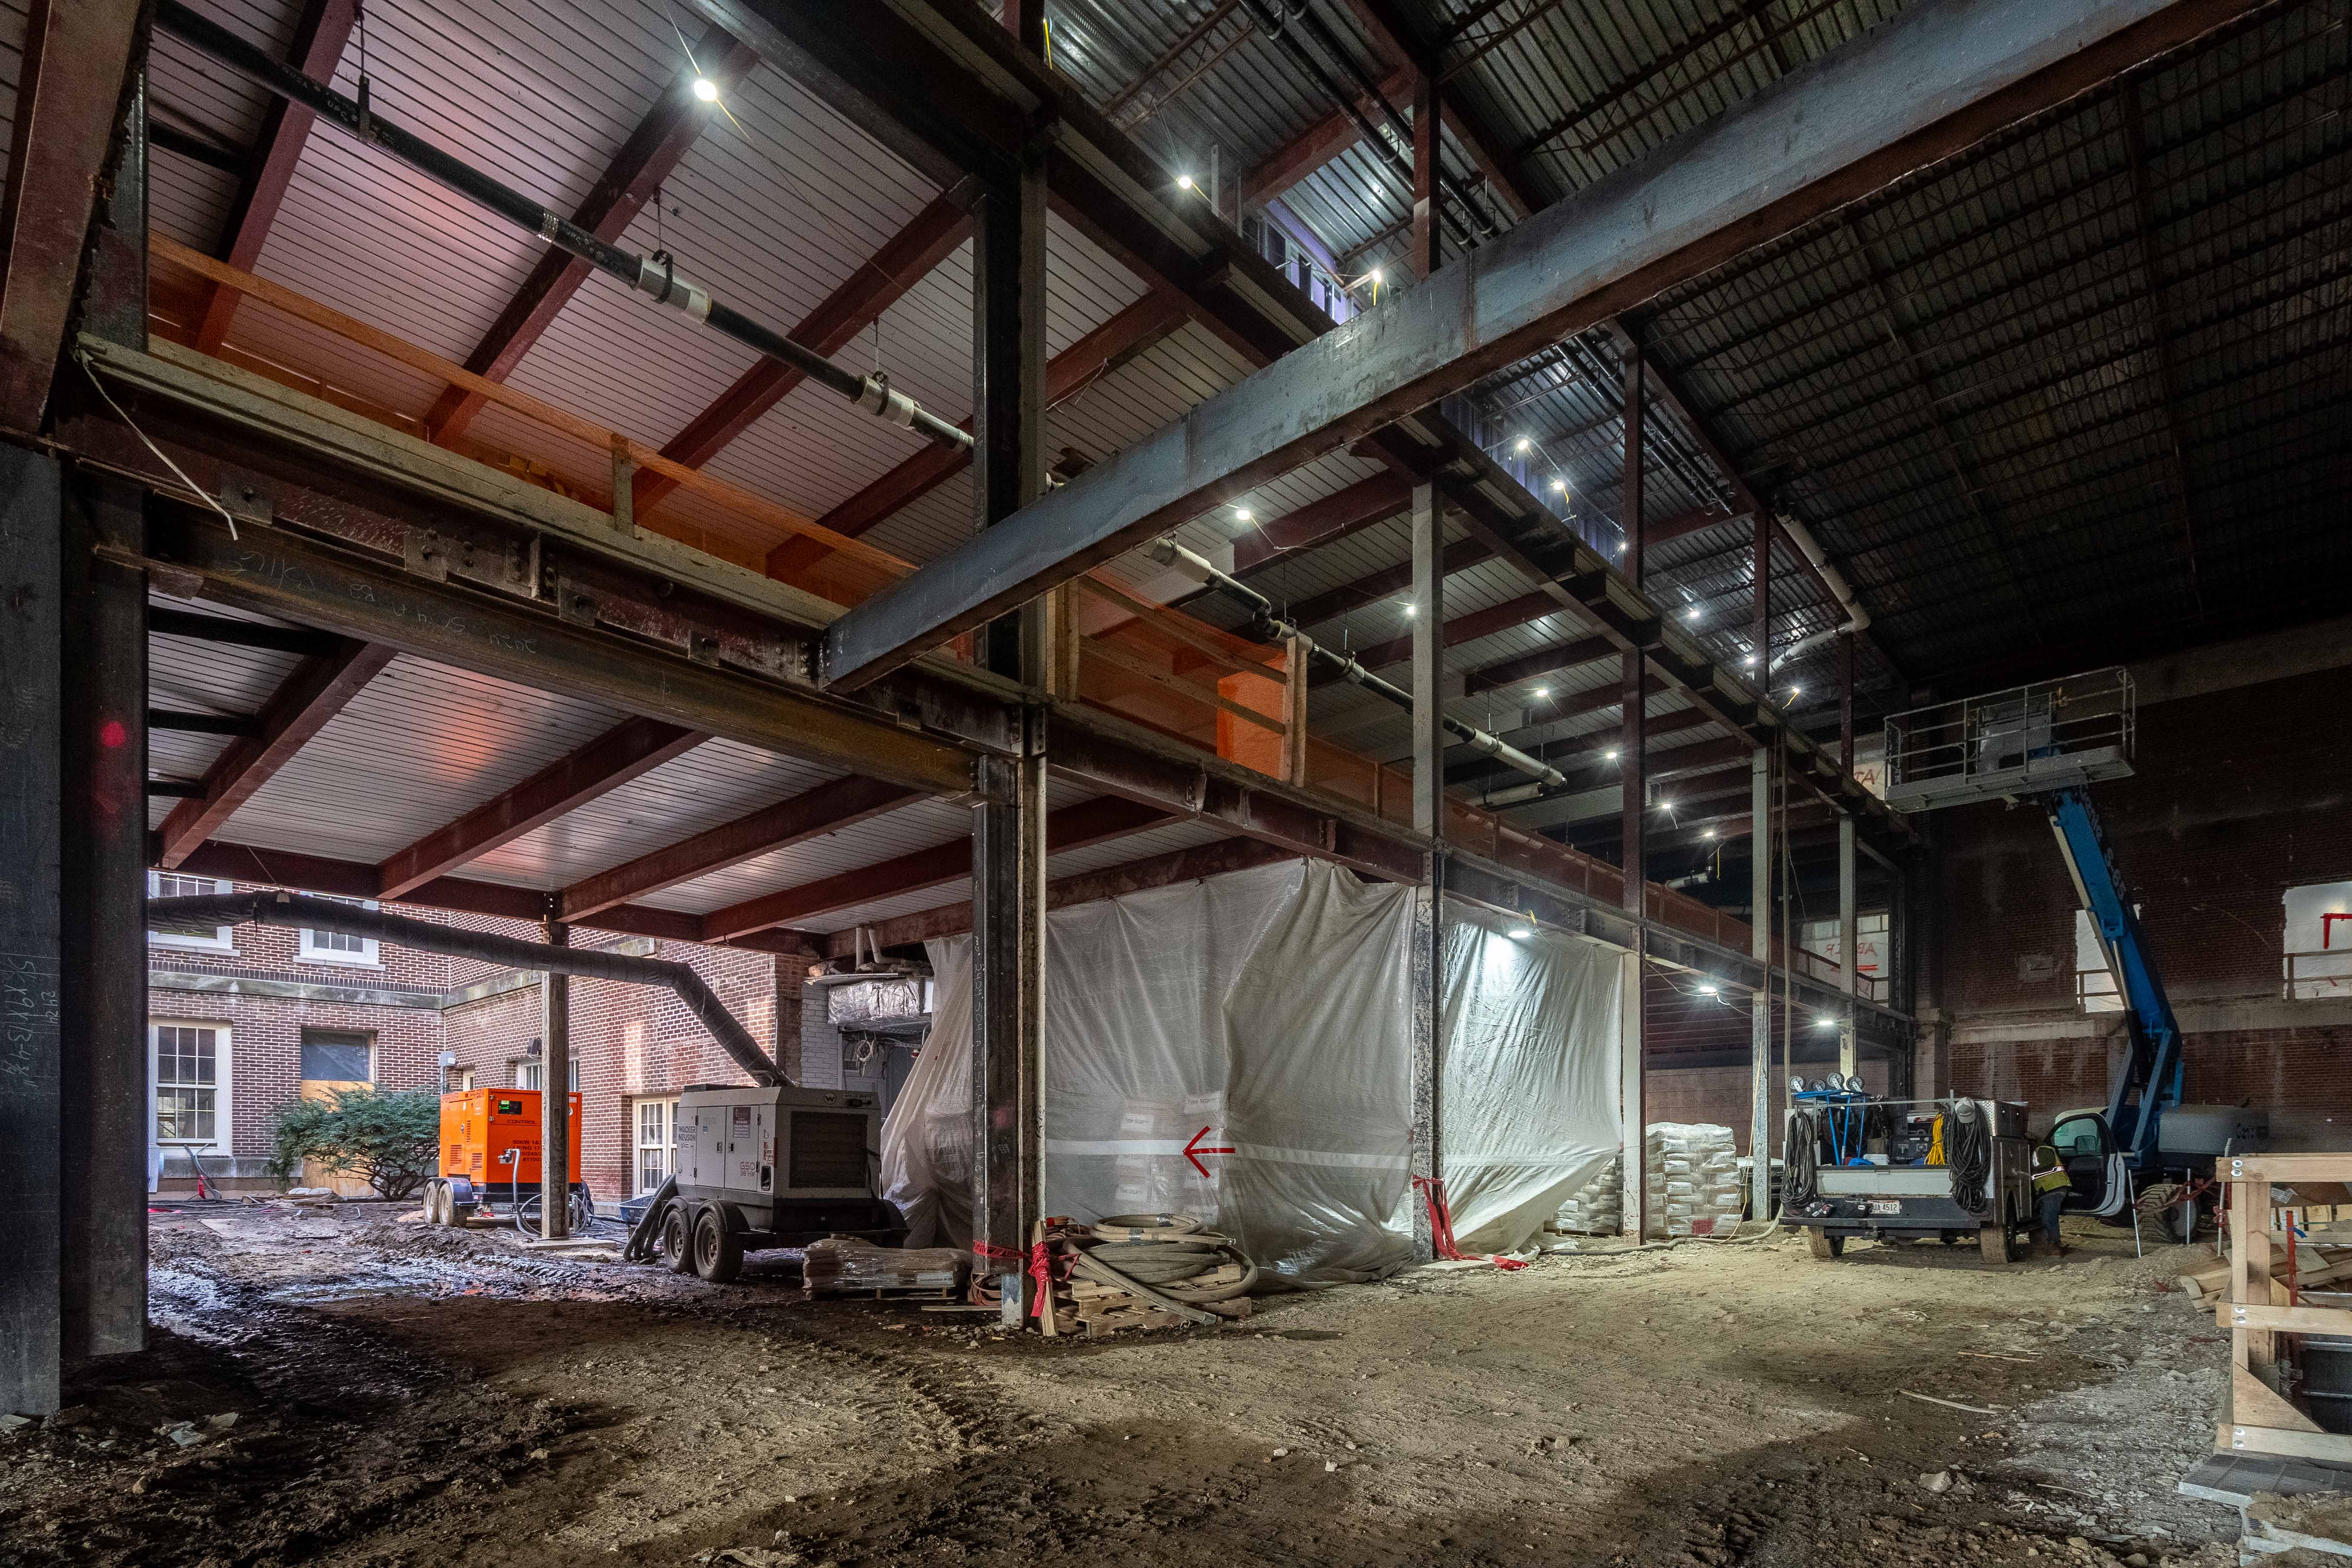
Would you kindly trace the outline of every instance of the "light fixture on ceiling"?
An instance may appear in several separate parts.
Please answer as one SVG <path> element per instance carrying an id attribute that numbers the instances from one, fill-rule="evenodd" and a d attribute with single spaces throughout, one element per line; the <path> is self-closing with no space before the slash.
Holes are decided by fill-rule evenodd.
<path id="1" fill-rule="evenodd" d="M 1414 604 L 1408 602 L 1402 606 L 1404 615 L 1410 617 L 1415 616 L 1417 612 L 1417 607 Z"/>
<path id="2" fill-rule="evenodd" d="M 1714 984 L 1702 984 L 1697 987 L 1698 994 L 1702 995 L 1712 996 L 1718 994 L 1718 987 Z"/>
<path id="3" fill-rule="evenodd" d="M 692 85 L 692 91 L 697 99 L 706 103 L 716 101 L 720 94 L 716 83 L 706 78 L 698 75 Z"/>
<path id="4" fill-rule="evenodd" d="M 1517 437 L 1515 447 L 1515 452 L 1524 455 L 1529 451 L 1532 444 L 1530 438 L 1524 437 Z"/>
<path id="5" fill-rule="evenodd" d="M 1523 927 L 1510 928 L 1507 934 L 1513 940 L 1525 940 L 1530 938 L 1533 933 L 1530 929 Z"/>
<path id="6" fill-rule="evenodd" d="M 1377 267 L 1370 270 L 1368 276 L 1370 281 L 1377 286 L 1384 281 L 1384 270 Z"/>
<path id="7" fill-rule="evenodd" d="M 1790 695 L 1792 700 L 1801 694 L 1801 687 L 1797 685 L 1792 685 L 1790 689 Z"/>
<path id="8" fill-rule="evenodd" d="M 1236 508 L 1234 512 L 1236 520 L 1244 523 L 1254 521 L 1254 512 L 1249 508 Z"/>
<path id="9" fill-rule="evenodd" d="M 1535 688 L 1532 693 L 1533 697 L 1538 700 L 1547 699 L 1549 695 L 1549 689 L 1546 687 Z"/>
<path id="10" fill-rule="evenodd" d="M 1604 755 L 1604 761 L 1613 761 L 1617 759 L 1619 754 L 1615 749 L 1605 751 Z"/>
<path id="11" fill-rule="evenodd" d="M 1744 660 L 1744 665 L 1748 668 L 1753 668 L 1757 662 L 1756 655 L 1751 654 L 1747 656 Z"/>
<path id="12" fill-rule="evenodd" d="M 1193 178 L 1190 174 L 1179 174 L 1177 183 L 1181 189 L 1189 191 L 1195 189 L 1195 183 Z"/>
<path id="13" fill-rule="evenodd" d="M 1694 622 L 1700 618 L 1700 609 L 1694 605 L 1685 611 L 1686 619 Z"/>
<path id="14" fill-rule="evenodd" d="M 1553 479 L 1550 488 L 1555 494 L 1566 494 L 1568 488 L 1566 481 L 1560 479 Z"/>
<path id="15" fill-rule="evenodd" d="M 1824 1016 L 1816 1019 L 1816 1027 L 1824 1028 L 1833 1028 L 1837 1026 L 1837 1020 L 1832 1017 Z"/>
<path id="16" fill-rule="evenodd" d="M 1703 837 L 1709 839 L 1715 838 L 1716 835 L 1715 829 L 1710 828 L 1703 830 Z"/>

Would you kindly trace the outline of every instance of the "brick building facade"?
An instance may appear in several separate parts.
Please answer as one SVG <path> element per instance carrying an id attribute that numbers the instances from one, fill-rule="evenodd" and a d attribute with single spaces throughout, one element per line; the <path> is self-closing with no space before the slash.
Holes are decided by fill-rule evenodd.
<path id="1" fill-rule="evenodd" d="M 150 933 L 150 1092 L 156 1098 L 151 1184 L 164 1195 L 193 1187 L 192 1156 L 224 1191 L 266 1190 L 275 1114 L 290 1100 L 336 1083 L 370 1082 L 385 1090 L 428 1088 L 454 1087 L 539 1087 L 540 976 L 473 961 L 251 923 L 200 937 Z M 689 1083 L 738 1080 L 740 1071 L 668 991 L 577 978 L 571 980 L 572 1046 L 583 1103 L 582 1173 L 601 1203 L 614 1204 L 638 1191 L 638 1180 L 667 1159 L 666 1141 L 645 1137 L 646 1102 L 666 1102 Z M 783 984 L 787 1074 L 799 1068 L 799 965 L 769 954 L 578 931 L 574 942 L 689 963 L 765 1049 L 774 1049 L 779 978 Z M 539 940 L 533 926 L 392 904 L 405 916 Z M 150 891 L 180 895 L 231 890 L 231 884 L 163 876 Z"/>

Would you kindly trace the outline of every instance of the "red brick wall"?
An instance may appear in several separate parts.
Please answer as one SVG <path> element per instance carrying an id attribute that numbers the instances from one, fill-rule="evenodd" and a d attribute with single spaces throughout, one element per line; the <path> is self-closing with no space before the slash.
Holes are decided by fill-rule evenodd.
<path id="1" fill-rule="evenodd" d="M 2339 668 L 2142 708 L 2134 777 L 2095 785 L 2094 797 L 2183 1026 L 2188 1100 L 2269 1105 L 2275 1123 L 2326 1127 L 2352 1119 L 2352 1027 L 2342 1003 L 2282 1001 L 2283 890 L 2352 876 L 2352 671 Z M 1979 805 L 1945 814 L 1946 1004 L 1953 1026 L 1951 1086 L 2027 1099 L 2042 1110 L 2103 1100 L 2106 1090 L 2108 1043 L 2086 1037 L 2073 1001 L 2074 896 L 2042 812 Z M 2039 1023 L 2050 1025 L 2050 1038 L 1971 1042 L 1970 1029 L 2029 1037 Z M 2103 1033 L 2121 1028 L 2116 1015 L 2090 1016 Z M 2049 979 L 2027 978 L 2037 963 L 2054 971 Z"/>
<path id="2" fill-rule="evenodd" d="M 365 1033 L 374 1039 L 376 1082 L 386 1089 L 436 1086 L 444 1048 L 485 1088 L 512 1084 L 512 1063 L 541 1033 L 541 998 L 537 983 L 451 1007 L 373 1005 L 150 988 L 150 1017 L 162 1021 L 221 1021 L 230 1026 L 232 1154 L 267 1156 L 274 1111 L 298 1093 L 301 1035 L 305 1027 Z M 672 993 L 659 989 L 575 978 L 571 984 L 573 1047 L 583 1092 L 583 1175 L 599 1198 L 609 1203 L 631 1194 L 634 1176 L 634 1096 L 671 1094 L 691 1083 L 740 1081 L 741 1072 Z M 231 930 L 236 952 L 151 946 L 151 969 L 438 994 L 510 973 L 499 966 L 383 944 L 375 965 L 300 961 L 298 931 L 245 924 Z M 654 955 L 690 963 L 765 1049 L 774 1049 L 776 975 L 784 972 L 796 1014 L 799 970 L 793 963 L 750 951 L 662 942 Z M 537 925 L 393 906 L 396 912 L 537 942 Z M 580 944 L 604 946 L 631 939 L 583 931 Z M 796 1019 L 786 1064 L 788 1073 L 798 1057 Z"/>

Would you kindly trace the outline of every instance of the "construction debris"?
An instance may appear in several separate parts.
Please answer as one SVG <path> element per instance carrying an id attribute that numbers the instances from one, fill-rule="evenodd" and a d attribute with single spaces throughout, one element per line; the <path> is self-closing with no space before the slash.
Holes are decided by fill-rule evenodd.
<path id="1" fill-rule="evenodd" d="M 969 1275 L 970 1255 L 952 1247 L 908 1248 L 881 1247 L 860 1238 L 835 1237 L 812 1243 L 803 1252 L 803 1288 L 806 1298 L 849 1295 L 940 1301 L 951 1300 L 962 1295 Z"/>
<path id="2" fill-rule="evenodd" d="M 1257 1279 L 1256 1265 L 1230 1239 L 1203 1228 L 1199 1219 L 1182 1215 L 1120 1215 L 1091 1226 L 1064 1218 L 1041 1221 L 1033 1237 L 1033 1273 L 1042 1269 L 1054 1287 L 1038 1303 L 1037 1313 L 1049 1336 L 1083 1325 L 1089 1338 L 1128 1328 L 1210 1326 L 1251 1315 L 1247 1293 Z"/>

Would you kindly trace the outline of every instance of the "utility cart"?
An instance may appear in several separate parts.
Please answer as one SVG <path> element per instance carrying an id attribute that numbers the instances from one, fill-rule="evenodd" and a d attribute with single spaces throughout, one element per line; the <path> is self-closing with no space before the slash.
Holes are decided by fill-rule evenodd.
<path id="1" fill-rule="evenodd" d="M 427 1180 L 424 1195 L 426 1223 L 446 1226 L 462 1226 L 477 1216 L 510 1216 L 519 1228 L 529 1229 L 537 1224 L 541 1196 L 541 1090 L 495 1089 L 454 1091 L 441 1096 L 438 1174 Z M 593 1216 L 593 1197 L 581 1176 L 580 1095 L 569 1094 L 569 1151 L 570 1235 L 584 1236 Z"/>
<path id="2" fill-rule="evenodd" d="M 1962 1095 L 1941 1100 L 1892 1100 L 1868 1095 L 1856 1077 L 1795 1084 L 1785 1131 L 1783 1226 L 1807 1229 L 1814 1258 L 1839 1258 L 1849 1238 L 1936 1240 L 1948 1246 L 1975 1238 L 1986 1262 L 2010 1263 L 2023 1258 L 2036 1214 L 2023 1103 Z"/>

